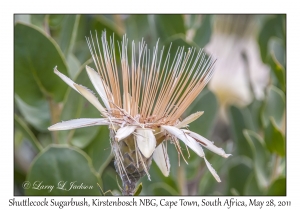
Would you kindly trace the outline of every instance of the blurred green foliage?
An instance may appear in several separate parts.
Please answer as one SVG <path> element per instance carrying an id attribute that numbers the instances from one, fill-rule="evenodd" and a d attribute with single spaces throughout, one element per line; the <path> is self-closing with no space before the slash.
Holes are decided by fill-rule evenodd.
<path id="1" fill-rule="evenodd" d="M 96 31 L 99 37 L 103 30 L 119 41 L 125 32 L 130 41 L 135 40 L 137 44 L 143 37 L 151 50 L 159 38 L 159 45 L 168 49 L 172 42 L 171 54 L 175 55 L 178 46 L 202 48 L 209 42 L 213 32 L 214 15 L 15 15 L 14 48 L 14 68 L 15 112 L 14 116 L 15 134 L 15 177 L 15 195 L 103 195 L 120 194 L 119 185 L 121 183 L 114 168 L 109 140 L 109 132 L 107 127 L 91 127 L 68 131 L 50 133 L 46 128 L 56 122 L 84 117 L 98 117 L 99 113 L 91 104 L 65 84 L 53 71 L 55 65 L 65 75 L 93 90 L 92 86 L 84 69 L 87 64 L 92 65 L 91 57 L 85 38 Z M 186 112 L 184 117 L 197 111 L 205 111 L 204 115 L 190 125 L 190 129 L 214 141 L 216 145 L 233 154 L 230 158 L 224 159 L 207 151 L 207 158 L 221 177 L 222 183 L 217 183 L 205 166 L 204 160 L 191 151 L 187 166 L 182 159 L 178 167 L 178 155 L 173 145 L 167 144 L 171 167 L 170 177 L 164 177 L 154 162 L 150 169 L 151 181 L 144 177 L 136 192 L 141 195 L 286 195 L 286 158 L 285 120 L 286 104 L 285 100 L 286 83 L 285 79 L 286 71 L 286 36 L 285 15 L 269 15 L 258 18 L 261 25 L 257 37 L 262 61 L 270 67 L 271 71 L 269 84 L 265 90 L 265 97 L 261 100 L 254 99 L 247 107 L 230 106 L 227 110 L 229 122 L 226 127 L 229 137 L 225 139 L 219 138 L 211 139 L 215 133 L 222 132 L 217 129 L 219 106 L 217 97 L 206 87 Z M 83 183 L 94 186 L 92 190 L 46 190 L 23 189 L 22 185 L 25 180 L 32 184 L 38 180 L 43 180 L 43 185 L 56 185 L 59 181 Z M 97 183 L 100 184 L 102 192 L 98 190 Z M 184 150 L 185 158 L 189 154 Z"/>

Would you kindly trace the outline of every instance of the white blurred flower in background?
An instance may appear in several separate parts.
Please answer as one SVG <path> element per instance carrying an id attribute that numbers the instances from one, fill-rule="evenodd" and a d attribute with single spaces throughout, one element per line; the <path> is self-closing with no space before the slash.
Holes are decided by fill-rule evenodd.
<path id="1" fill-rule="evenodd" d="M 217 96 L 220 104 L 220 110 L 221 118 L 226 121 L 226 109 L 227 105 L 245 106 L 249 104 L 253 100 L 253 96 L 259 100 L 264 97 L 264 91 L 269 79 L 269 67 L 261 62 L 259 47 L 256 41 L 255 32 L 257 24 L 255 24 L 255 20 L 253 15 L 216 15 L 215 17 L 213 33 L 209 43 L 205 47 L 205 51 L 217 57 L 217 60 L 215 74 L 208 86 L 211 91 Z M 253 95 L 251 89 L 253 89 Z"/>

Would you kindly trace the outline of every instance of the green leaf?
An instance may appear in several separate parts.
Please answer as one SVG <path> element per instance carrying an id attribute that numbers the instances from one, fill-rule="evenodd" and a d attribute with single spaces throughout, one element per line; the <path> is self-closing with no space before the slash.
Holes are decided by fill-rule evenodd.
<path id="1" fill-rule="evenodd" d="M 14 80 L 14 89 L 16 94 L 27 104 L 31 106 L 37 106 L 45 100 L 45 97 L 53 98 L 57 102 L 62 101 L 67 88 L 64 84 L 53 72 L 53 69 L 56 65 L 62 73 L 67 75 L 67 67 L 60 50 L 56 43 L 39 29 L 35 27 L 18 23 L 15 25 L 14 42 L 14 65 L 15 69 Z"/>
<path id="2" fill-rule="evenodd" d="M 39 103 L 36 103 L 35 106 L 31 106 L 27 104 L 17 95 L 15 95 L 15 101 L 18 108 L 25 120 L 36 129 L 40 131 L 47 131 L 47 127 L 49 127 L 51 123 L 50 122 L 50 117 L 49 104 L 45 101 L 39 101 Z"/>
<path id="3" fill-rule="evenodd" d="M 99 195 L 97 187 L 98 180 L 95 174 L 92 170 L 92 165 L 90 158 L 84 153 L 80 150 L 73 148 L 66 147 L 62 146 L 51 146 L 36 157 L 33 162 L 27 177 L 27 181 L 31 182 L 31 187 L 25 191 L 25 195 L 70 195 Z M 47 189 L 43 189 L 39 190 L 33 188 L 38 188 L 38 186 L 53 186 L 53 190 Z M 85 188 L 78 189 L 72 188 L 72 182 L 78 186 L 86 186 L 89 188 L 83 189 Z"/>
<path id="4" fill-rule="evenodd" d="M 272 196 L 286 196 L 286 179 L 284 176 L 283 178 L 279 178 L 273 182 L 268 190 L 267 195 Z"/>
<path id="5" fill-rule="evenodd" d="M 61 31 L 58 43 L 59 43 L 60 47 L 66 58 L 69 56 L 69 53 L 72 53 L 74 43 L 76 39 L 77 32 L 80 18 L 80 15 L 65 15 L 62 22 Z"/>
<path id="6" fill-rule="evenodd" d="M 272 52 L 271 57 L 269 60 L 269 63 L 273 74 L 274 74 L 280 85 L 282 91 L 283 89 L 284 93 L 286 89 L 285 76 L 285 72 L 286 72 L 284 68 L 279 62 L 276 58 L 274 54 Z"/>
<path id="7" fill-rule="evenodd" d="M 196 32 L 193 41 L 201 48 L 205 47 L 205 46 L 210 40 L 210 39 L 212 32 L 211 19 L 212 15 L 203 15 L 203 17 L 202 22 L 200 27 L 196 29 Z"/>
<path id="8" fill-rule="evenodd" d="M 42 146 L 32 132 L 28 127 L 24 121 L 18 116 L 15 113 L 14 115 L 14 124 L 23 134 L 32 144 L 32 145 L 38 152 L 43 150 L 43 148 Z"/>
<path id="9" fill-rule="evenodd" d="M 200 18 L 201 20 L 201 15 L 189 14 L 188 15 L 184 15 L 184 22 L 187 29 L 196 28 L 197 28 L 199 24 L 198 25 Z"/>
<path id="10" fill-rule="evenodd" d="M 275 37 L 272 37 L 269 41 L 269 46 L 270 50 L 269 54 L 269 60 L 271 56 L 274 55 L 274 56 L 280 64 L 281 65 L 285 67 L 286 65 L 286 58 L 285 47 L 283 42 L 284 42 L 283 40 Z"/>
<path id="11" fill-rule="evenodd" d="M 165 40 L 171 36 L 178 34 L 185 34 L 185 28 L 183 19 L 183 15 L 155 15 L 155 22 L 157 29 L 157 34 L 160 39 L 164 42 L 164 40 Z"/>
<path id="12" fill-rule="evenodd" d="M 51 28 L 55 29 L 59 28 L 57 27 L 60 26 L 65 16 L 66 15 L 56 14 L 51 14 L 48 19 L 49 25 Z"/>
<path id="13" fill-rule="evenodd" d="M 270 160 L 270 156 L 266 149 L 263 141 L 259 135 L 252 131 L 246 130 L 244 130 L 243 133 L 249 144 L 252 152 L 252 156 L 255 175 L 256 179 L 258 182 L 261 189 L 265 189 L 268 185 L 268 179 L 270 172 L 270 168 L 268 168 L 268 164 Z"/>
<path id="14" fill-rule="evenodd" d="M 253 100 L 247 107 L 251 116 L 253 123 L 252 122 L 253 128 L 253 130 L 256 132 L 260 131 L 263 127 L 260 115 L 261 115 L 261 111 L 263 103 L 263 101 L 258 100 L 254 99 Z"/>
<path id="15" fill-rule="evenodd" d="M 19 169 L 16 165 L 15 163 L 14 172 L 14 196 L 24 195 L 24 189 L 21 187 L 25 180 L 26 180 L 26 176 L 23 171 Z"/>
<path id="16" fill-rule="evenodd" d="M 234 141 L 234 143 L 237 148 L 237 154 L 246 156 L 251 157 L 251 150 L 243 134 L 243 130 L 246 129 L 252 129 L 253 131 L 254 125 L 253 127 L 252 119 L 250 111 L 246 108 L 240 109 L 234 106 L 230 106 L 232 107 L 229 107 L 229 116 L 231 133 Z"/>
<path id="17" fill-rule="evenodd" d="M 101 176 L 102 181 L 103 185 L 103 188 L 102 188 L 104 192 L 113 191 L 119 190 L 119 186 L 122 185 L 122 182 L 120 181 L 119 176 L 116 172 L 114 167 L 108 166 L 104 171 L 102 175 Z"/>
<path id="18" fill-rule="evenodd" d="M 114 18 L 118 15 L 95 15 L 93 16 L 92 17 L 92 28 L 93 30 L 97 30 L 99 33 L 105 30 L 106 31 L 108 36 L 112 36 L 113 34 L 118 37 L 123 34 L 120 33 L 120 25 L 119 27 Z M 109 16 L 111 17 L 108 17 Z"/>
<path id="19" fill-rule="evenodd" d="M 109 129 L 105 126 L 101 126 L 99 127 L 97 135 L 93 138 L 91 142 L 84 150 L 91 158 L 95 169 L 101 175 L 103 171 L 111 161 L 112 160 L 111 147 L 109 133 Z"/>
<path id="20" fill-rule="evenodd" d="M 30 14 L 31 23 L 36 26 L 43 30 L 44 30 L 44 26 L 46 17 L 46 15 L 40 14 L 32 14 L 31 16 Z"/>
<path id="21" fill-rule="evenodd" d="M 88 101 L 85 98 L 69 87 L 64 104 L 61 115 L 61 120 L 65 121 L 73 119 L 84 118 L 101 118 L 99 111 Z M 99 126 L 92 126 L 88 127 L 66 131 L 58 131 L 59 135 L 59 139 L 60 143 L 64 143 L 71 142 L 75 147 L 83 148 L 87 146 L 96 136 L 99 130 Z M 81 68 L 75 82 L 84 86 L 91 90 L 95 93 L 98 98 L 100 98 L 94 88 L 88 77 L 87 73 L 85 69 L 86 64 L 91 63 L 88 60 Z M 65 86 L 69 86 L 66 83 Z"/>
<path id="22" fill-rule="evenodd" d="M 16 127 L 14 129 L 14 144 L 15 148 L 19 148 L 21 145 L 23 141 L 23 138 L 24 136 L 22 131 Z"/>
<path id="23" fill-rule="evenodd" d="M 165 184 L 167 183 L 161 182 L 156 183 L 158 182 L 155 183 L 149 186 L 151 192 L 152 190 L 153 194 L 151 195 L 161 196 L 178 195 L 180 194 L 176 191 L 176 190 L 172 188 L 172 186 Z"/>
<path id="24" fill-rule="evenodd" d="M 80 70 L 81 66 L 81 65 L 79 61 L 73 54 L 69 54 L 68 58 L 67 56 L 67 61 L 69 72 L 69 74 L 71 79 L 75 79 L 75 78 L 78 74 Z"/>
<path id="25" fill-rule="evenodd" d="M 270 152 L 274 152 L 281 156 L 285 156 L 285 142 L 284 137 L 280 130 L 277 127 L 275 122 L 273 118 L 270 118 L 270 120 L 265 130 L 265 141 L 266 145 Z"/>
<path id="26" fill-rule="evenodd" d="M 117 40 L 121 40 L 120 34 L 116 28 L 116 26 L 106 19 L 101 16 L 82 15 L 79 22 L 77 36 L 73 52 L 77 59 L 82 63 L 91 58 L 91 55 L 86 41 L 86 37 L 90 37 L 92 33 L 95 42 L 96 30 L 99 41 L 100 44 L 101 42 L 101 37 L 102 33 L 105 29 L 107 37 L 109 41 L 109 37 L 114 35 L 115 43 L 116 47 L 117 47 Z M 117 48 L 116 49 L 118 52 Z"/>
<path id="27" fill-rule="evenodd" d="M 285 108 L 285 96 L 283 92 L 279 89 L 274 86 L 272 86 L 268 88 L 266 97 L 264 105 L 263 104 L 262 114 L 261 116 L 264 127 L 266 127 L 270 117 L 273 117 L 277 126 L 280 127 L 282 123 L 283 116 Z"/>
<path id="28" fill-rule="evenodd" d="M 233 188 L 237 190 L 239 194 L 239 195 L 243 195 L 243 194 L 245 187 L 246 181 L 248 178 L 252 170 L 250 166 L 249 168 L 249 165 L 244 163 L 241 161 L 235 165 L 231 166 L 228 170 L 228 183 L 229 191 Z M 241 159 L 241 157 L 237 157 L 240 159 Z"/>
<path id="29" fill-rule="evenodd" d="M 228 158 L 223 158 L 216 154 L 209 151 L 204 148 L 204 151 L 207 159 L 214 169 L 215 169 L 221 180 L 219 184 L 208 169 L 203 159 L 199 157 L 197 158 L 201 161 L 199 165 L 193 167 L 198 168 L 197 174 L 200 178 L 198 186 L 198 195 L 212 195 L 227 194 L 226 190 L 229 178 L 228 175 L 229 171 L 228 169 L 235 165 L 242 163 L 248 164 L 249 167 L 249 162 L 247 158 L 243 156 L 242 157 L 234 155 Z M 215 145 L 224 149 L 228 154 L 232 154 L 233 145 L 231 141 L 228 141 L 223 144 L 215 144 Z M 201 170 L 202 172 L 204 174 L 201 174 Z M 222 189 L 222 191 L 219 190 Z"/>
<path id="30" fill-rule="evenodd" d="M 266 63 L 267 62 L 270 50 L 269 49 L 269 41 L 271 37 L 277 37 L 283 40 L 284 42 L 284 47 L 285 45 L 285 23 L 286 15 L 276 15 L 269 19 L 264 25 L 261 30 L 258 38 L 258 42 L 260 47 L 261 57 L 264 63 Z"/>
<path id="31" fill-rule="evenodd" d="M 125 26 L 126 34 L 129 40 L 135 40 L 136 43 L 144 38 L 145 41 L 150 47 L 154 45 L 157 40 L 155 36 L 155 31 L 151 29 L 149 21 L 149 15 L 131 15 L 126 19 L 125 20 Z"/>
<path id="32" fill-rule="evenodd" d="M 182 117 L 183 118 L 187 117 L 188 116 L 193 113 L 200 111 L 204 111 L 203 115 L 200 117 L 195 121 L 189 124 L 189 129 L 200 134 L 201 135 L 208 137 L 212 134 L 213 125 L 215 120 L 217 116 L 218 108 L 218 104 L 216 96 L 210 91 L 208 89 L 204 89 L 186 111 Z"/>
<path id="33" fill-rule="evenodd" d="M 245 185 L 244 191 L 244 195 L 249 196 L 256 196 L 263 195 L 263 193 L 259 188 L 258 183 L 254 174 L 255 173 L 250 173 L 250 174 L 247 179 Z"/>
<path id="34" fill-rule="evenodd" d="M 185 40 L 185 36 L 182 34 L 177 34 L 175 35 L 174 35 L 165 40 L 164 45 L 164 52 L 162 61 L 166 60 L 167 54 L 169 51 L 170 55 L 170 63 L 172 63 L 175 58 L 176 53 L 179 48 L 184 47 L 184 51 L 187 52 L 189 48 L 195 47 L 194 48 L 198 49 L 198 46 L 192 41 L 189 42 L 189 43 Z M 196 55 L 194 57 L 190 59 L 195 60 Z M 198 52 L 196 49 L 196 53 Z M 191 63 L 193 63 L 192 61 Z"/>
<path id="35" fill-rule="evenodd" d="M 141 182 L 137 187 L 135 192 L 134 195 L 134 196 L 138 196 L 141 192 L 143 187 Z"/>
<path id="36" fill-rule="evenodd" d="M 205 164 L 203 164 L 204 160 L 201 159 L 202 167 L 197 169 L 205 170 L 204 171 L 204 173 L 202 175 L 198 185 L 198 195 L 211 195 L 215 192 L 216 186 L 217 185 L 219 184 L 215 179 L 207 168 Z M 217 172 L 219 175 L 218 168 L 216 166 L 214 161 L 209 160 L 213 167 Z"/>
<path id="37" fill-rule="evenodd" d="M 45 148 L 52 144 L 53 144 L 52 133 L 48 131 L 44 133 L 41 132 L 37 134 L 37 138 L 43 147 Z"/>

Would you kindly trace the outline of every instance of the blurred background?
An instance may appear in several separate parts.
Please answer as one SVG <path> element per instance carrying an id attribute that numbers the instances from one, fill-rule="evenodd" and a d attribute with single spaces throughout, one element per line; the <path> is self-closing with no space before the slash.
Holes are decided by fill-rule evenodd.
<path id="1" fill-rule="evenodd" d="M 197 111 L 204 111 L 204 115 L 190 125 L 190 129 L 207 138 L 233 156 L 226 159 L 205 150 L 207 158 L 219 175 L 223 182 L 217 183 L 206 167 L 203 159 L 199 157 L 191 150 L 187 165 L 181 158 L 179 167 L 177 153 L 173 145 L 168 146 L 171 168 L 170 176 L 165 178 L 154 162 L 150 169 L 151 182 L 145 176 L 142 180 L 143 188 L 140 195 L 286 195 L 286 69 L 286 15 L 25 15 L 15 15 L 14 37 L 14 195 L 112 195 L 101 192 L 95 183 L 99 183 L 103 191 L 110 191 L 115 195 L 119 195 L 121 182 L 115 171 L 110 146 L 108 128 L 104 126 L 83 128 L 69 131 L 49 132 L 47 127 L 59 121 L 85 117 L 98 117 L 99 113 L 92 105 L 77 93 L 52 72 L 55 66 L 63 73 L 75 81 L 93 90 L 92 86 L 85 71 L 85 65 L 93 65 L 85 37 L 96 30 L 99 36 L 104 30 L 117 41 L 126 33 L 130 44 L 134 39 L 136 44 L 143 38 L 152 50 L 159 37 L 159 45 L 167 48 L 172 43 L 171 54 L 175 55 L 178 46 L 203 48 L 207 54 L 212 54 L 217 58 L 216 71 L 211 81 L 185 113 L 184 117 Z M 69 182 L 76 181 L 78 185 L 83 184 L 94 187 L 89 190 L 77 190 L 41 189 L 48 185 L 57 185 L 60 181 Z M 30 182 L 32 187 L 24 187 L 24 181 Z M 35 184 L 40 190 L 32 189 L 34 182 L 40 180 Z M 188 153 L 184 151 L 186 159 Z"/>

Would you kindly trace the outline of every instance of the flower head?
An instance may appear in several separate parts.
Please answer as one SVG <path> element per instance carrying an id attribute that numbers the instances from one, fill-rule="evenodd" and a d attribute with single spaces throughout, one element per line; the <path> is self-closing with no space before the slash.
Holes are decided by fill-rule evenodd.
<path id="1" fill-rule="evenodd" d="M 105 31 L 101 37 L 100 44 L 96 35 L 96 42 L 92 37 L 87 40 L 97 71 L 87 66 L 86 71 L 101 100 L 102 104 L 93 93 L 85 87 L 77 84 L 61 73 L 55 68 L 54 72 L 71 87 L 83 96 L 98 109 L 103 118 L 85 119 L 77 119 L 58 123 L 49 127 L 49 130 L 65 130 L 98 125 L 108 125 L 111 132 L 111 143 L 115 157 L 115 166 L 123 181 L 128 178 L 129 182 L 140 178 L 140 174 L 147 174 L 150 180 L 148 172 L 152 157 L 165 176 L 169 176 L 170 166 L 165 144 L 166 140 L 172 141 L 178 151 L 182 154 L 178 140 L 182 141 L 197 154 L 204 159 L 208 168 L 219 183 L 220 179 L 205 157 L 202 146 L 225 158 L 229 156 L 223 149 L 217 147 L 210 141 L 196 133 L 183 128 L 201 116 L 204 112 L 197 112 L 180 121 L 180 117 L 201 91 L 212 77 L 215 60 L 205 55 L 202 50 L 190 49 L 185 53 L 184 47 L 179 47 L 175 56 L 172 60 L 169 51 L 164 55 L 164 48 L 158 53 L 158 41 L 151 54 L 143 40 L 138 45 L 138 51 L 136 52 L 135 43 L 132 42 L 132 54 L 130 59 L 127 53 L 128 41 L 125 35 L 121 43 L 117 43 L 120 59 L 116 58 L 114 39 L 110 38 L 110 42 L 107 41 Z"/>

